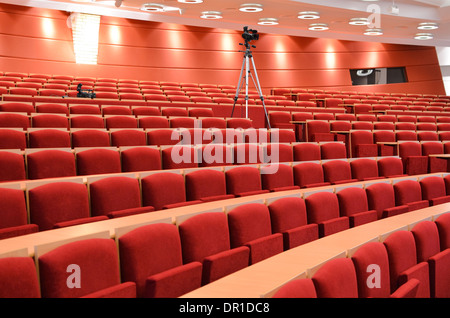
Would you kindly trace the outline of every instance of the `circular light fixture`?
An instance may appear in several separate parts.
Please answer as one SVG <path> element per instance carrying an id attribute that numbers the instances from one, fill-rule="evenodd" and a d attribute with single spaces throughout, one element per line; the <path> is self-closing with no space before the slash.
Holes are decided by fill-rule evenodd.
<path id="1" fill-rule="evenodd" d="M 311 24 L 308 29 L 314 31 L 321 31 L 328 30 L 329 28 L 327 24 L 323 23 L 313 23 L 315 24 Z"/>
<path id="2" fill-rule="evenodd" d="M 260 18 L 258 24 L 261 25 L 277 25 L 279 24 L 278 19 L 274 18 Z"/>
<path id="3" fill-rule="evenodd" d="M 163 12 L 164 10 L 164 6 L 160 4 L 150 3 L 146 3 L 142 5 L 141 10 L 149 12 Z"/>
<path id="4" fill-rule="evenodd" d="M 433 39 L 433 35 L 430 33 L 417 33 L 414 38 L 414 39 L 421 40 L 428 40 Z"/>
<path id="5" fill-rule="evenodd" d="M 298 13 L 298 18 L 301 19 L 316 19 L 320 18 L 320 14 L 318 12 L 312 11 L 303 11 Z"/>
<path id="6" fill-rule="evenodd" d="M 417 28 L 417 29 L 424 30 L 433 30 L 438 28 L 438 24 L 433 22 L 424 22 L 419 24 Z"/>
<path id="7" fill-rule="evenodd" d="M 255 4 L 252 3 L 248 4 L 242 4 L 239 9 L 240 11 L 245 12 L 259 12 L 263 11 L 263 6 L 260 4 Z"/>
<path id="8" fill-rule="evenodd" d="M 204 19 L 221 19 L 222 17 L 222 13 L 217 11 L 204 11 L 200 17 Z"/>
<path id="9" fill-rule="evenodd" d="M 369 23 L 368 19 L 366 18 L 352 18 L 351 20 L 350 18 L 349 24 L 354 25 L 368 25 Z"/>
<path id="10" fill-rule="evenodd" d="M 382 35 L 383 33 L 384 32 L 380 29 L 366 29 L 364 33 L 364 35 L 368 35 L 373 36 Z"/>
<path id="11" fill-rule="evenodd" d="M 178 2 L 183 3 L 192 4 L 203 3 L 203 0 L 177 0 Z"/>

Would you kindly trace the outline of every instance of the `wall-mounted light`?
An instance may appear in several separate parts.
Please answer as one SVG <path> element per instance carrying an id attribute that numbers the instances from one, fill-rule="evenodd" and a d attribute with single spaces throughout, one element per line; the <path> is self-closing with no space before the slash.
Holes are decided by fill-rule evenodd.
<path id="1" fill-rule="evenodd" d="M 417 33 L 414 38 L 414 39 L 421 40 L 428 40 L 433 39 L 433 35 L 430 33 Z"/>
<path id="2" fill-rule="evenodd" d="M 433 30 L 438 28 L 438 24 L 433 22 L 424 22 L 419 24 L 417 28 L 417 29 L 424 30 Z"/>
<path id="3" fill-rule="evenodd" d="M 181 3 L 194 4 L 203 3 L 203 0 L 176 0 Z"/>
<path id="4" fill-rule="evenodd" d="M 76 63 L 79 64 L 97 64 L 99 34 L 100 16 L 91 14 L 80 13 L 76 13 L 72 21 L 72 29 L 73 41 Z"/>
<path id="5" fill-rule="evenodd" d="M 383 33 L 384 32 L 380 29 L 366 29 L 364 33 L 364 35 L 375 36 L 382 35 Z"/>
<path id="6" fill-rule="evenodd" d="M 279 24 L 278 19 L 274 18 L 260 18 L 258 24 L 261 25 L 277 25 Z"/>
<path id="7" fill-rule="evenodd" d="M 222 13 L 217 11 L 204 11 L 200 17 L 204 19 L 221 19 L 222 17 Z"/>
<path id="8" fill-rule="evenodd" d="M 301 19 L 316 19 L 320 18 L 320 16 L 319 12 L 311 11 L 303 11 L 298 13 L 298 18 Z"/>
<path id="9" fill-rule="evenodd" d="M 263 11 L 263 6 L 260 4 L 250 3 L 248 4 L 242 4 L 239 9 L 240 11 L 245 12 L 259 12 Z"/>
<path id="10" fill-rule="evenodd" d="M 349 24 L 352 25 L 368 25 L 369 23 L 368 18 L 352 18 L 351 20 L 350 18 Z"/>
<path id="11" fill-rule="evenodd" d="M 323 23 L 313 23 L 315 24 L 311 24 L 308 29 L 314 31 L 321 31 L 328 30 L 329 28 L 327 24 Z"/>

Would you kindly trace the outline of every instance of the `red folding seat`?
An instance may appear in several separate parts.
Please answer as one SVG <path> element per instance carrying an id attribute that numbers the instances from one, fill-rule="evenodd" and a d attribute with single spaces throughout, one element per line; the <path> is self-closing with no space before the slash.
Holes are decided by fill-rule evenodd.
<path id="1" fill-rule="evenodd" d="M 37 103 L 35 107 L 36 113 L 50 113 L 54 114 L 59 113 L 67 115 L 69 115 L 69 109 L 66 105 L 62 104 L 52 103 L 43 103 L 41 104 Z"/>
<path id="2" fill-rule="evenodd" d="M 304 163 L 300 163 L 293 166 L 294 180 L 294 184 L 301 188 L 305 188 L 325 186 L 330 185 L 330 183 L 324 181 L 324 176 L 322 166 L 320 163 L 310 162 L 306 162 Z"/>
<path id="3" fill-rule="evenodd" d="M 9 151 L 0 151 L 0 181 L 4 182 L 5 181 L 18 181 L 26 179 L 26 171 L 24 157 L 21 153 L 17 152 Z"/>
<path id="4" fill-rule="evenodd" d="M 313 121 L 307 121 L 306 123 L 307 135 L 307 141 L 312 142 L 330 141 L 334 141 L 335 139 L 334 134 L 331 133 L 330 127 L 330 123 L 327 121 L 315 120 L 311 120 Z"/>
<path id="5" fill-rule="evenodd" d="M 398 122 L 406 122 L 415 123 L 417 122 L 417 118 L 416 116 L 408 115 L 399 115 L 397 118 Z"/>
<path id="6" fill-rule="evenodd" d="M 395 130 L 402 130 L 414 132 L 416 128 L 416 125 L 414 123 L 408 122 L 398 122 L 396 123 L 395 124 Z M 400 137 L 402 135 L 401 133 Z M 417 139 L 412 139 L 415 140 Z"/>
<path id="7" fill-rule="evenodd" d="M 197 126 L 196 121 L 196 119 L 191 117 L 171 117 L 173 118 L 169 118 L 169 123 L 171 128 L 193 128 Z"/>
<path id="8" fill-rule="evenodd" d="M 418 131 L 417 134 L 417 139 L 420 141 L 439 141 L 439 137 L 437 132 L 435 131 Z"/>
<path id="9" fill-rule="evenodd" d="M 273 294 L 272 298 L 317 298 L 317 295 L 313 281 L 309 278 L 303 278 L 299 279 L 295 279 L 286 283 L 281 287 Z"/>
<path id="10" fill-rule="evenodd" d="M 141 171 L 160 170 L 162 169 L 160 149 L 149 147 L 130 147 L 132 148 L 121 149 L 121 156 L 122 172 L 134 172 Z"/>
<path id="11" fill-rule="evenodd" d="M 373 134 L 373 139 L 375 144 L 377 144 L 378 150 L 378 156 L 391 156 L 396 155 L 396 143 L 395 145 L 396 139 L 394 131 L 380 130 L 378 131 L 374 131 Z M 387 143 L 385 144 L 382 143 Z"/>
<path id="12" fill-rule="evenodd" d="M 43 298 L 76 298 L 80 297 L 91 298 L 136 298 L 136 287 L 135 283 L 129 281 L 122 283 L 120 279 L 119 258 L 117 247 L 115 242 L 108 238 L 93 238 L 68 243 L 61 245 L 38 257 L 40 285 Z M 80 274 L 78 285 L 75 279 L 69 283 L 68 275 L 68 271 Z M 74 283 L 76 288 L 72 285 L 70 283 Z"/>
<path id="13" fill-rule="evenodd" d="M 324 191 L 320 192 L 314 193 L 306 196 L 305 200 L 308 218 L 308 223 L 314 223 L 319 225 L 319 237 L 323 237 L 348 229 L 350 225 L 348 216 L 340 216 L 339 201 L 335 193 Z"/>
<path id="14" fill-rule="evenodd" d="M 294 144 L 292 148 L 293 148 L 294 161 L 311 161 L 320 160 L 321 158 L 321 147 L 318 143 L 310 142 L 306 143 L 301 142 L 301 143 Z"/>
<path id="15" fill-rule="evenodd" d="M 450 195 L 446 195 L 446 188 L 445 183 L 443 178 L 439 176 L 428 176 L 418 181 L 421 187 L 422 194 L 422 198 L 429 201 L 430 206 L 432 206 L 443 203 L 450 202 Z"/>
<path id="16" fill-rule="evenodd" d="M 34 96 L 38 95 L 38 90 L 34 88 L 25 88 L 15 87 L 11 87 L 9 91 L 9 94 L 14 95 L 21 95 Z"/>
<path id="17" fill-rule="evenodd" d="M 45 88 L 43 89 L 39 89 L 39 96 L 49 96 L 62 97 L 66 96 L 66 91 L 61 89 L 49 89 Z"/>
<path id="18" fill-rule="evenodd" d="M 447 159 L 434 157 L 428 155 L 437 154 L 444 154 L 444 144 L 440 141 L 426 141 L 421 143 L 422 151 L 422 156 L 428 156 L 428 173 L 443 172 L 447 172 L 448 170 L 447 163 Z"/>
<path id="19" fill-rule="evenodd" d="M 82 129 L 80 130 L 75 130 L 71 132 L 72 146 L 73 148 L 80 147 L 110 147 L 110 137 L 109 133 L 105 130 L 99 129 Z"/>
<path id="20" fill-rule="evenodd" d="M 344 143 L 336 142 L 330 142 L 326 143 L 320 143 L 320 151 L 321 159 L 325 160 L 330 159 L 338 159 L 347 158 L 347 151 L 346 146 Z"/>
<path id="21" fill-rule="evenodd" d="M 335 134 L 335 140 L 337 141 L 341 141 L 345 143 L 349 142 L 348 141 L 348 133 L 352 128 L 352 123 L 349 121 L 330 121 L 330 131 Z M 347 114 L 343 114 L 341 115 L 345 115 Z"/>
<path id="22" fill-rule="evenodd" d="M 377 117 L 378 121 L 383 122 L 397 122 L 397 118 L 396 115 L 378 115 Z"/>
<path id="23" fill-rule="evenodd" d="M 254 143 L 249 144 L 245 143 L 246 144 L 236 144 L 233 146 L 234 158 L 234 163 L 239 165 L 244 164 L 250 164 L 263 163 L 265 158 L 264 159 L 263 148 L 258 144 L 252 144 Z"/>
<path id="24" fill-rule="evenodd" d="M 450 131 L 450 123 L 438 123 L 437 126 L 437 130 L 440 131 Z"/>
<path id="25" fill-rule="evenodd" d="M 270 214 L 268 207 L 264 204 L 258 203 L 249 203 L 238 206 L 227 212 L 230 236 L 231 248 L 236 248 L 242 246 L 247 246 L 250 250 L 250 260 L 249 264 L 251 265 L 275 255 L 283 252 L 283 237 L 281 233 L 272 233 Z M 258 219 L 258 223 L 253 221 Z"/>
<path id="26" fill-rule="evenodd" d="M 396 205 L 395 198 L 395 193 L 393 188 L 391 184 L 382 182 L 373 184 L 365 188 L 367 197 L 368 205 L 369 210 L 377 210 L 378 219 L 389 217 L 395 215 L 401 214 L 410 211 L 407 205 Z"/>
<path id="27" fill-rule="evenodd" d="M 12 237 L 38 232 L 38 226 L 35 224 L 29 224 L 27 218 L 28 218 L 27 207 L 25 197 L 23 190 L 18 189 L 0 188 L 0 204 L 2 208 L 0 212 L 0 240 Z"/>
<path id="28" fill-rule="evenodd" d="M 190 201 L 199 200 L 205 202 L 234 198 L 234 194 L 227 194 L 226 182 L 225 175 L 222 171 L 210 169 L 203 169 L 189 172 L 185 174 L 185 183 L 187 200 Z"/>
<path id="29" fill-rule="evenodd" d="M 312 279 L 315 287 L 318 298 L 358 298 L 358 285 L 356 273 L 352 260 L 349 258 L 337 258 L 328 261 L 319 268 L 314 274 L 311 279 Z"/>
<path id="30" fill-rule="evenodd" d="M 138 124 L 139 128 L 169 128 L 170 126 L 169 121 L 166 117 L 162 116 L 146 116 L 142 117 L 138 117 Z"/>
<path id="31" fill-rule="evenodd" d="M 323 162 L 322 164 L 324 179 L 325 182 L 329 182 L 331 184 L 340 184 L 344 183 L 355 182 L 359 180 L 355 178 L 354 179 L 352 175 L 350 163 L 345 160 L 335 159 L 336 160 L 331 160 Z"/>
<path id="32" fill-rule="evenodd" d="M 390 274 L 388 254 L 384 245 L 380 242 L 369 242 L 358 248 L 351 257 L 356 272 L 358 284 L 358 292 L 359 298 L 415 298 L 420 282 L 414 278 L 410 280 L 391 293 L 390 282 Z M 375 270 L 380 274 L 377 277 L 377 281 L 372 281 L 370 276 L 373 275 Z"/>
<path id="33" fill-rule="evenodd" d="M 116 177 L 107 177 L 105 178 L 88 180 L 91 208 L 91 212 L 93 216 L 106 216 L 109 218 L 113 218 L 120 217 L 142 213 L 151 212 L 155 209 L 151 206 L 141 206 L 141 196 L 139 182 L 136 178 L 124 176 L 118 176 Z"/>
<path id="34" fill-rule="evenodd" d="M 385 239 L 383 243 L 388 253 L 390 276 L 390 285 L 391 293 L 398 289 L 402 285 L 413 279 L 417 279 L 420 283 L 416 296 L 418 298 L 430 298 L 430 289 L 429 266 L 427 262 L 418 262 L 417 259 L 416 245 L 412 232 L 403 230 L 399 230 L 391 234 Z"/>
<path id="35" fill-rule="evenodd" d="M 25 130 L 30 127 L 30 121 L 27 115 L 26 114 L 14 113 L 1 113 L 0 111 L 0 127 L 5 128 L 21 128 Z"/>
<path id="36" fill-rule="evenodd" d="M 70 114 L 84 114 L 101 115 L 101 111 L 98 105 L 71 105 L 70 107 L 69 105 L 69 110 Z"/>
<path id="37" fill-rule="evenodd" d="M 417 141 L 418 139 L 417 133 L 415 131 L 403 130 L 401 131 L 396 131 L 396 140 L 399 141 Z"/>
<path id="38" fill-rule="evenodd" d="M 35 128 L 69 128 L 69 123 L 68 119 L 65 115 L 53 114 L 37 114 L 31 117 L 31 126 Z"/>
<path id="39" fill-rule="evenodd" d="M 266 157 L 265 162 L 269 163 L 282 162 L 292 162 L 293 160 L 293 147 L 289 144 L 284 144 L 270 143 L 266 145 L 265 146 L 265 153 Z"/>
<path id="40" fill-rule="evenodd" d="M 374 143 L 373 134 L 371 131 L 358 130 L 356 131 L 351 131 L 350 136 L 350 141 L 351 157 L 355 158 L 356 157 L 376 157 L 378 154 L 378 149 L 377 144 Z"/>
<path id="41" fill-rule="evenodd" d="M 384 178 L 383 176 L 379 176 L 377 160 L 373 159 L 365 158 L 354 159 L 354 160 L 350 161 L 351 173 L 353 178 L 361 181 L 365 181 Z"/>
<path id="42" fill-rule="evenodd" d="M 135 107 L 131 107 L 132 113 L 135 116 L 161 116 L 161 112 L 160 112 L 159 108 L 155 107 L 147 106 L 138 107 L 140 106 L 133 106 Z"/>
<path id="43" fill-rule="evenodd" d="M 124 129 L 114 130 L 110 132 L 111 140 L 111 145 L 116 147 L 133 146 L 143 146 L 147 145 L 146 131 L 142 130 Z"/>
<path id="44" fill-rule="evenodd" d="M 172 169 L 193 168 L 198 167 L 198 154 L 196 148 L 192 146 L 188 145 L 175 145 L 165 148 L 161 149 L 161 157 L 163 169 Z"/>
<path id="45" fill-rule="evenodd" d="M 107 217 L 91 217 L 89 211 L 89 202 L 87 186 L 80 181 L 60 181 L 58 182 L 51 182 L 37 186 L 33 188 L 27 189 L 28 193 L 29 203 L 30 222 L 38 225 L 40 231 L 80 224 L 98 221 L 107 219 Z"/>
<path id="46" fill-rule="evenodd" d="M 354 104 L 353 109 L 354 114 L 369 114 L 372 109 L 373 109 L 372 105 L 368 104 Z"/>
<path id="47" fill-rule="evenodd" d="M 25 132 L 21 130 L 9 129 L 0 129 L 0 149 L 15 149 L 24 150 L 27 146 L 27 141 L 26 134 Z"/>
<path id="48" fill-rule="evenodd" d="M 289 143 L 296 142 L 296 139 L 295 130 L 285 129 L 271 129 L 270 132 L 270 142 L 269 140 L 266 142 L 277 143 Z"/>
<path id="49" fill-rule="evenodd" d="M 39 281 L 36 270 L 36 266 L 34 260 L 30 257 L 5 257 L 0 259 L 0 284 L 2 287 L 0 290 L 0 298 L 19 298 L 23 299 L 40 298 L 41 296 Z"/>
<path id="50" fill-rule="evenodd" d="M 269 143 L 270 141 L 270 133 L 268 129 L 262 128 L 250 128 L 242 131 L 244 140 L 243 141 L 243 142 L 248 143 Z"/>
<path id="51" fill-rule="evenodd" d="M 318 224 L 308 224 L 306 206 L 304 200 L 298 197 L 287 197 L 278 199 L 268 204 L 270 215 L 273 233 L 283 233 L 284 250 L 287 250 L 315 240 L 319 238 Z"/>
<path id="52" fill-rule="evenodd" d="M 421 122 L 416 124 L 416 129 L 418 132 L 421 131 L 437 131 L 437 125 L 434 123 L 425 122 Z"/>
<path id="53" fill-rule="evenodd" d="M 386 158 L 381 158 L 377 159 L 378 170 L 379 176 L 390 178 L 405 176 L 407 175 L 403 173 L 404 169 L 403 168 L 403 164 L 401 158 L 393 157 L 384 157 Z"/>
<path id="54" fill-rule="evenodd" d="M 29 148 L 71 148 L 71 140 L 69 131 L 65 130 L 55 129 L 50 128 L 46 129 L 45 127 L 40 129 L 31 131 L 28 132 Z"/>
<path id="55" fill-rule="evenodd" d="M 203 203 L 199 200 L 193 201 L 186 201 L 186 191 L 184 177 L 177 172 L 159 172 L 141 178 L 141 181 L 143 206 L 151 206 L 158 210 L 173 208 L 194 204 Z"/>
<path id="56" fill-rule="evenodd" d="M 203 145 L 199 153 L 199 167 L 203 167 L 224 166 L 233 165 L 234 161 L 232 150 L 232 148 L 224 144 L 218 144 L 210 143 L 212 144 Z"/>
<path id="57" fill-rule="evenodd" d="M 29 152 L 26 156 L 28 179 L 35 179 L 52 178 L 63 177 L 76 176 L 76 167 L 74 154 L 70 151 L 51 149 Z"/>
<path id="58" fill-rule="evenodd" d="M 176 107 L 164 107 L 162 108 L 161 109 L 161 115 L 169 117 L 178 116 L 182 117 L 183 116 L 189 116 L 188 112 L 186 108 Z"/>
<path id="59" fill-rule="evenodd" d="M 129 232 L 124 234 L 118 238 L 119 253 L 121 270 L 121 276 L 123 281 L 128 281 L 136 283 L 137 297 L 142 298 L 175 298 L 180 296 L 200 287 L 202 279 L 202 263 L 196 261 L 184 264 L 183 261 L 181 240 L 177 227 L 172 224 L 159 223 L 141 226 Z M 147 253 L 141 253 L 144 249 Z"/>
<path id="60" fill-rule="evenodd" d="M 148 101 L 167 101 L 167 98 L 161 91 L 157 90 L 152 90 L 146 89 L 148 90 L 143 91 L 143 95 L 145 100 Z"/>
<path id="61" fill-rule="evenodd" d="M 336 192 L 337 197 L 339 201 L 340 215 L 348 217 L 350 222 L 350 227 L 353 227 L 375 221 L 378 219 L 377 210 L 369 209 L 368 202 L 365 190 L 363 188 L 355 187 L 349 187 L 340 190 Z"/>
<path id="62" fill-rule="evenodd" d="M 98 91 L 100 92 L 96 92 L 96 98 L 106 99 L 110 99 L 117 100 L 119 99 L 119 94 L 114 92 L 108 92 Z"/>
<path id="63" fill-rule="evenodd" d="M 378 120 L 376 115 L 372 114 L 362 114 L 360 115 L 356 115 L 357 117 L 357 121 L 353 123 L 361 122 L 359 121 L 365 122 L 376 122 Z M 373 123 L 371 127 L 373 128 Z M 367 129 L 366 127 L 365 129 Z"/>
<path id="64" fill-rule="evenodd" d="M 227 191 L 228 194 L 232 194 L 238 197 L 267 193 L 270 191 L 262 189 L 260 173 L 257 167 L 243 166 L 241 167 L 234 167 L 229 169 L 225 171 Z"/>
<path id="65" fill-rule="evenodd" d="M 207 212 L 189 218 L 178 225 L 182 247 L 183 257 L 183 263 L 198 262 L 202 263 L 202 285 L 205 285 L 248 266 L 250 250 L 248 246 L 239 246 L 232 249 L 230 245 L 230 235 L 226 213 Z M 208 244 L 203 243 L 208 242 Z"/>
<path id="66" fill-rule="evenodd" d="M 431 221 L 422 221 L 416 225 L 410 230 L 413 234 L 416 245 L 417 255 L 417 262 L 428 262 L 430 273 L 430 296 L 433 298 L 448 298 L 450 295 L 450 276 L 448 273 L 448 269 L 450 265 L 450 249 L 445 249 L 441 251 L 441 246 L 440 241 L 439 230 L 435 222 Z"/>
<path id="67" fill-rule="evenodd" d="M 178 130 L 172 129 L 153 129 L 147 131 L 147 144 L 150 145 L 158 146 L 169 145 L 175 145 L 179 143 L 181 139 L 180 138 L 180 134 Z"/>
<path id="68" fill-rule="evenodd" d="M 109 116 L 105 117 L 105 126 L 107 129 L 120 128 L 138 128 L 137 120 L 134 116 L 118 115 L 117 116 L 113 115 L 114 116 Z"/>
<path id="69" fill-rule="evenodd" d="M 193 109 L 188 109 L 188 113 L 189 117 L 193 117 L 197 118 L 202 117 L 214 117 L 214 113 L 212 109 L 208 108 L 191 108 Z"/>
<path id="70" fill-rule="evenodd" d="M 423 155 L 422 156 L 422 152 L 421 143 L 414 141 L 402 141 L 404 142 L 399 142 L 398 147 L 398 155 L 401 157 L 405 173 L 409 175 L 426 174 L 428 171 L 428 157 Z"/>
<path id="71" fill-rule="evenodd" d="M 35 109 L 32 103 L 22 102 L 2 102 L 4 103 L 0 103 L 0 111 L 3 112 L 13 112 L 26 113 L 29 115 L 35 112 Z"/>
<path id="72" fill-rule="evenodd" d="M 108 173 L 120 173 L 121 171 L 120 153 L 114 149 L 94 148 L 76 152 L 77 175 L 105 174 Z"/>
<path id="73" fill-rule="evenodd" d="M 429 206 L 429 201 L 422 199 L 422 193 L 420 183 L 414 180 L 404 180 L 397 182 L 393 185 L 396 201 L 396 205 L 407 205 L 410 211 L 424 208 Z"/>
<path id="74" fill-rule="evenodd" d="M 132 112 L 129 106 L 103 106 L 102 105 L 101 110 L 103 116 L 110 115 L 132 115 Z"/>
<path id="75" fill-rule="evenodd" d="M 335 117 L 333 113 L 314 113 L 313 117 L 315 121 L 316 120 L 327 120 L 325 121 L 335 120 Z"/>
<path id="76" fill-rule="evenodd" d="M 268 190 L 272 192 L 277 191 L 283 191 L 299 189 L 300 187 L 294 184 L 293 170 L 291 166 L 286 164 L 272 164 L 270 165 L 262 166 L 260 169 L 261 176 L 262 188 Z"/>
<path id="77" fill-rule="evenodd" d="M 144 96 L 140 93 L 121 93 L 119 94 L 120 100 L 144 100 Z"/>
<path id="78" fill-rule="evenodd" d="M 291 113 L 287 111 L 273 111 L 268 113 L 271 128 L 295 129 L 295 125 L 291 123 L 292 119 Z"/>

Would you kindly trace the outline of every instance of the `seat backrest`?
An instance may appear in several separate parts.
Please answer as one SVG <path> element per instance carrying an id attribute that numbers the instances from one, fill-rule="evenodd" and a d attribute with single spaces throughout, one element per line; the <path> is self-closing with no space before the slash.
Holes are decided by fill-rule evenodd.
<path id="1" fill-rule="evenodd" d="M 394 176 L 398 176 L 403 174 L 403 166 L 402 159 L 398 158 L 391 157 L 387 157 L 385 158 L 381 158 L 377 160 L 378 170 L 379 176 L 389 177 Z"/>
<path id="2" fill-rule="evenodd" d="M 163 169 L 174 169 L 191 168 L 198 167 L 198 161 L 196 148 L 186 145 L 175 145 L 168 148 L 161 149 L 161 157 Z"/>
<path id="3" fill-rule="evenodd" d="M 226 194 L 226 186 L 225 175 L 222 171 L 214 170 L 205 169 L 186 173 L 185 178 L 187 200 L 199 200 L 205 198 L 217 196 Z"/>
<path id="4" fill-rule="evenodd" d="M 134 116 L 118 115 L 113 115 L 113 116 L 105 118 L 105 126 L 107 129 L 116 128 L 138 128 L 137 120 Z"/>
<path id="5" fill-rule="evenodd" d="M 73 153 L 69 151 L 64 151 L 53 149 L 44 150 L 30 153 L 26 155 L 27 159 L 27 163 L 28 179 L 37 179 L 48 178 L 63 177 L 76 176 L 76 170 L 75 157 Z"/>
<path id="6" fill-rule="evenodd" d="M 348 187 L 337 192 L 336 195 L 339 201 L 340 215 L 345 216 L 350 216 L 360 212 L 364 212 L 369 210 L 368 205 L 367 197 L 364 189 L 357 187 Z"/>
<path id="7" fill-rule="evenodd" d="M 0 149 L 17 149 L 24 150 L 27 146 L 27 142 L 26 135 L 24 131 L 15 130 L 11 129 L 0 129 Z"/>
<path id="8" fill-rule="evenodd" d="M 235 167 L 225 172 L 227 189 L 227 193 L 237 195 L 241 193 L 261 190 L 262 187 L 261 182 L 260 173 L 258 169 L 254 167 Z"/>
<path id="9" fill-rule="evenodd" d="M 379 176 L 378 172 L 378 168 L 377 161 L 373 159 L 363 158 L 359 159 L 353 160 L 350 163 L 352 177 L 355 179 L 362 180 L 360 181 L 366 180 L 372 178 L 376 178 Z"/>
<path id="10" fill-rule="evenodd" d="M 71 132 L 72 144 L 72 148 L 81 147 L 108 147 L 111 145 L 110 141 L 110 137 L 109 133 L 105 130 L 85 129 L 81 129 L 83 130 L 79 130 Z"/>
<path id="11" fill-rule="evenodd" d="M 294 144 L 293 147 L 294 161 L 307 161 L 320 160 L 321 158 L 321 148 L 318 143 L 297 143 L 299 144 Z"/>
<path id="12" fill-rule="evenodd" d="M 442 177 L 434 176 L 431 176 L 424 178 L 419 181 L 421 188 L 423 200 L 430 200 L 432 199 L 441 197 L 446 196 L 446 190 L 445 183 Z"/>
<path id="13" fill-rule="evenodd" d="M 133 146 L 143 146 L 147 145 L 146 131 L 140 130 L 132 130 L 125 129 L 121 130 L 111 131 L 111 145 L 116 147 Z"/>
<path id="14" fill-rule="evenodd" d="M 307 210 L 308 219 L 308 223 L 321 223 L 328 220 L 340 217 L 339 202 L 337 197 L 335 193 L 327 192 L 317 192 L 319 193 L 314 193 L 306 197 L 305 201 Z"/>
<path id="15" fill-rule="evenodd" d="M 0 127 L 9 128 L 18 128 L 27 129 L 30 125 L 30 121 L 26 114 L 12 113 L 0 113 Z"/>
<path id="16" fill-rule="evenodd" d="M 150 145 L 160 146 L 165 145 L 174 145 L 180 142 L 180 136 L 179 132 L 169 129 L 160 129 L 155 130 L 151 130 L 147 131 L 147 144 Z"/>
<path id="17" fill-rule="evenodd" d="M 294 184 L 300 186 L 302 189 L 308 185 L 320 183 L 324 183 L 324 176 L 322 166 L 320 163 L 310 162 L 306 162 L 304 163 L 297 164 L 293 166 L 294 176 Z"/>
<path id="18" fill-rule="evenodd" d="M 3 288 L 0 288 L 0 298 L 40 298 L 40 288 L 35 263 L 31 257 L 8 257 L 4 258 L 0 258 L 0 284 Z"/>
<path id="19" fill-rule="evenodd" d="M 69 126 L 69 122 L 67 117 L 66 116 L 51 114 L 39 114 L 32 117 L 32 127 L 43 128 L 68 128 Z"/>
<path id="20" fill-rule="evenodd" d="M 346 147 L 344 143 L 340 143 L 330 142 L 328 143 L 324 143 L 320 144 L 320 149 L 321 159 L 334 159 L 347 158 L 347 152 Z"/>
<path id="21" fill-rule="evenodd" d="M 405 180 L 395 183 L 393 186 L 396 199 L 396 205 L 402 205 L 422 200 L 422 196 L 421 187 L 418 181 L 411 180 Z"/>
<path id="22" fill-rule="evenodd" d="M 368 208 L 371 210 L 377 210 L 378 219 L 381 218 L 385 209 L 395 207 L 395 195 L 394 190 L 391 184 L 385 183 L 375 183 L 365 188 L 366 192 L 368 204 Z"/>
<path id="23" fill-rule="evenodd" d="M 27 223 L 27 209 L 25 197 L 23 190 L 16 189 L 0 188 L 0 206 L 2 207 L 0 211 L 0 229 L 5 228 L 23 225 Z"/>
<path id="24" fill-rule="evenodd" d="M 143 171 L 158 170 L 162 169 L 160 150 L 155 148 L 140 147 L 131 148 L 125 149 L 120 152 L 121 156 L 122 172 L 130 172 Z"/>
<path id="25" fill-rule="evenodd" d="M 342 160 L 330 160 L 332 161 L 327 161 L 322 164 L 323 171 L 324 175 L 324 181 L 333 183 L 344 180 L 348 180 L 352 179 L 350 163 L 346 161 Z"/>
<path id="26" fill-rule="evenodd" d="M 120 173 L 121 171 L 120 155 L 118 151 L 109 149 L 95 148 L 81 151 L 76 154 L 77 174 L 78 175 L 102 174 L 105 173 Z"/>
<path id="27" fill-rule="evenodd" d="M 450 247 L 450 213 L 446 213 L 439 216 L 439 217 L 435 219 L 436 226 L 438 227 L 440 244 L 441 251 L 442 251 Z"/>
<path id="28" fill-rule="evenodd" d="M 416 142 L 402 142 L 398 144 L 398 149 L 399 155 L 401 158 L 405 158 L 409 156 L 421 156 L 422 152 L 420 143 Z"/>
<path id="29" fill-rule="evenodd" d="M 6 151 L 0 151 L 0 181 L 17 181 L 26 179 L 26 171 L 24 157 L 22 154 Z"/>
<path id="30" fill-rule="evenodd" d="M 416 244 L 417 258 L 417 262 L 427 262 L 429 258 L 439 253 L 440 252 L 440 248 L 439 231 L 437 225 L 432 221 L 425 220 L 420 222 L 414 226 L 411 230 Z"/>
<path id="31" fill-rule="evenodd" d="M 285 284 L 271 297 L 273 298 L 317 298 L 317 295 L 313 281 L 309 278 L 305 278 L 303 279 L 296 279 Z"/>
<path id="32" fill-rule="evenodd" d="M 70 148 L 71 144 L 70 135 L 68 131 L 64 131 L 56 129 L 46 129 L 44 128 L 40 130 L 30 131 L 28 135 L 29 139 L 29 148 L 57 148 L 59 147 Z"/>
<path id="33" fill-rule="evenodd" d="M 182 202 L 186 201 L 186 195 L 184 177 L 180 174 L 168 172 L 162 172 L 149 175 L 141 179 L 142 189 L 142 198 L 144 206 L 153 206 L 157 210 L 161 210 L 165 205 Z"/>
<path id="34" fill-rule="evenodd" d="M 282 198 L 270 203 L 268 206 L 270 214 L 273 233 L 281 233 L 294 228 L 302 226 L 307 224 L 307 219 L 306 206 L 304 201 L 302 198 L 294 197 L 288 197 Z"/>
<path id="35" fill-rule="evenodd" d="M 280 188 L 294 186 L 294 179 L 292 167 L 291 166 L 283 164 L 275 166 L 271 165 L 265 166 L 260 168 L 261 172 L 262 189 L 266 189 L 271 191 L 275 191 L 275 190 Z M 276 168 L 276 172 L 272 169 Z"/>

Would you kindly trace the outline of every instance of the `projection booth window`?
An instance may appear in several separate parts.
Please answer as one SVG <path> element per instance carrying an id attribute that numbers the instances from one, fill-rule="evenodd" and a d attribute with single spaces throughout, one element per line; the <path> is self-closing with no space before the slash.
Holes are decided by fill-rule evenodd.
<path id="1" fill-rule="evenodd" d="M 405 67 L 394 67 L 392 68 L 381 68 L 359 69 L 351 69 L 350 72 L 352 83 L 352 85 L 372 85 L 383 84 L 402 83 L 407 82 L 407 79 Z"/>

